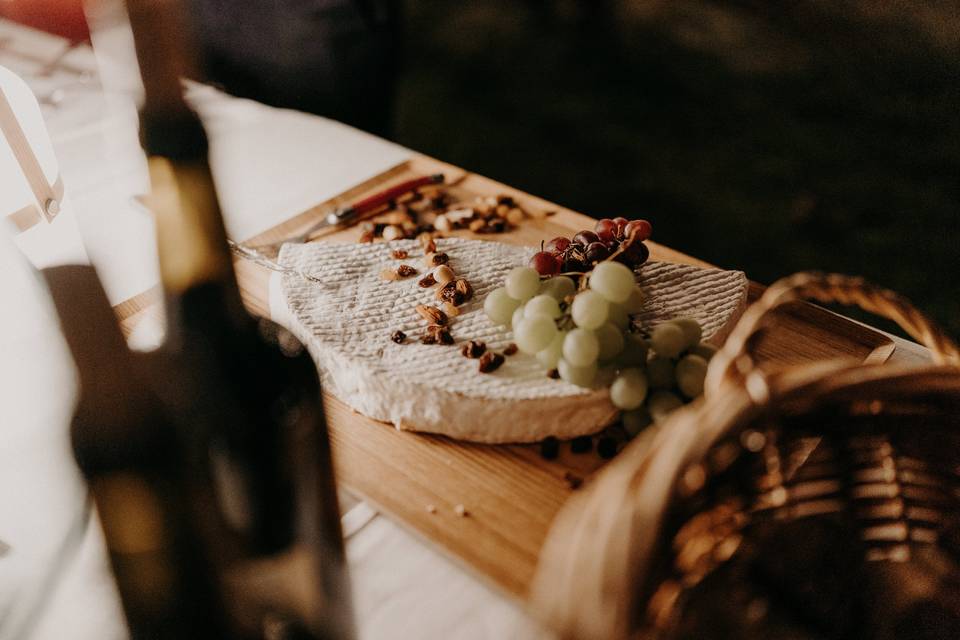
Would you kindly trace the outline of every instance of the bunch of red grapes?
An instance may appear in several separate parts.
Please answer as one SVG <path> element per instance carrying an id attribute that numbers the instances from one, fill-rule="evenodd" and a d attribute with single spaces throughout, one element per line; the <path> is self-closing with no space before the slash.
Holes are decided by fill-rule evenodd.
<path id="1" fill-rule="evenodd" d="M 652 224 L 646 220 L 640 219 L 629 221 L 621 216 L 613 219 L 602 219 L 597 222 L 593 231 L 587 230 L 578 231 L 571 239 L 563 237 L 555 237 L 545 244 L 540 251 L 533 256 L 529 264 L 542 276 L 551 276 L 560 273 L 582 273 L 591 270 L 594 265 L 611 257 L 633 269 L 647 261 L 650 252 L 643 242 L 652 235 Z"/>

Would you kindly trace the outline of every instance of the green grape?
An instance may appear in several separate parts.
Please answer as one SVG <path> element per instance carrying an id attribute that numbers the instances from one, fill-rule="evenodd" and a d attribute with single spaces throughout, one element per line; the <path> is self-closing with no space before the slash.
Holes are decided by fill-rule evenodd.
<path id="1" fill-rule="evenodd" d="M 598 264 L 589 276 L 589 287 L 611 302 L 620 303 L 626 302 L 636 284 L 633 272 L 626 266 L 618 262 L 609 261 Z"/>
<path id="2" fill-rule="evenodd" d="M 618 408 L 625 410 L 633 410 L 641 406 L 646 397 L 648 389 L 646 376 L 638 369 L 623 369 L 610 388 L 610 395 L 612 403 Z"/>
<path id="3" fill-rule="evenodd" d="M 558 362 L 562 356 L 562 350 L 566 332 L 560 331 L 554 338 L 548 346 L 536 353 L 536 358 L 540 365 L 546 369 L 553 369 L 557 368 Z"/>
<path id="4" fill-rule="evenodd" d="M 700 395 L 703 391 L 704 380 L 708 365 L 705 359 L 696 355 L 687 355 L 678 362 L 675 368 L 675 373 L 677 385 L 681 392 L 688 398 L 694 398 Z"/>
<path id="5" fill-rule="evenodd" d="M 586 367 L 592 365 L 596 368 L 596 363 L 599 352 L 599 341 L 593 332 L 578 328 L 570 331 L 565 337 L 563 345 L 563 358 L 570 364 L 576 367 Z"/>
<path id="6" fill-rule="evenodd" d="M 679 318 L 671 321 L 671 323 L 677 326 L 684 333 L 684 348 L 689 349 L 699 344 L 702 334 L 702 329 L 699 323 L 694 318 Z"/>
<path id="7" fill-rule="evenodd" d="M 647 364 L 648 345 L 644 339 L 638 334 L 634 334 L 630 333 L 625 335 L 623 348 L 616 358 L 618 363 L 629 366 L 641 366 Z"/>
<path id="8" fill-rule="evenodd" d="M 708 361 L 710 360 L 717 351 L 717 348 L 707 343 L 700 343 L 690 349 L 690 353 L 701 357 Z"/>
<path id="9" fill-rule="evenodd" d="M 565 359 L 561 358 L 558 362 L 557 367 L 561 379 L 571 384 L 582 387 L 592 387 L 597 371 L 597 366 L 595 362 L 590 365 L 582 367 L 577 367 L 570 364 Z"/>
<path id="10" fill-rule="evenodd" d="M 540 294 L 530 299 L 525 305 L 525 317 L 531 317 L 534 315 L 544 315 L 553 319 L 558 318 L 562 315 L 559 305 L 556 299 L 551 296 L 544 294 Z"/>
<path id="11" fill-rule="evenodd" d="M 651 424 L 652 420 L 650 415 L 646 408 L 642 407 L 631 411 L 624 412 L 622 416 L 622 422 L 624 429 L 631 438 L 634 437 L 641 431 Z"/>
<path id="12" fill-rule="evenodd" d="M 595 333 L 599 344 L 599 351 L 598 358 L 602 361 L 607 361 L 613 358 L 621 352 L 624 347 L 624 337 L 622 331 L 611 324 L 607 323 L 598 328 Z"/>
<path id="13" fill-rule="evenodd" d="M 540 285 L 539 274 L 534 268 L 520 266 L 513 269 L 508 273 L 505 282 L 505 287 L 509 295 L 516 300 L 525 301 L 532 297 L 539 291 Z"/>
<path id="14" fill-rule="evenodd" d="M 518 347 L 526 353 L 534 354 L 548 346 L 556 336 L 557 330 L 553 319 L 540 315 L 526 317 L 521 320 L 518 326 L 514 328 L 514 336 Z"/>
<path id="15" fill-rule="evenodd" d="M 650 387 L 657 389 L 668 389 L 672 387 L 674 382 L 675 376 L 674 364 L 670 359 L 655 356 L 649 359 L 647 363 L 647 374 Z"/>
<path id="16" fill-rule="evenodd" d="M 628 298 L 621 305 L 628 314 L 635 314 L 643 311 L 644 305 L 643 307 L 644 298 L 641 290 L 639 286 L 634 286 Z"/>
<path id="17" fill-rule="evenodd" d="M 676 358 L 684 349 L 687 345 L 684 333 L 677 325 L 669 322 L 658 325 L 653 330 L 650 337 L 650 342 L 653 349 L 659 356 L 666 358 Z"/>
<path id="18" fill-rule="evenodd" d="M 501 287 L 490 292 L 486 297 L 484 301 L 484 310 L 492 322 L 499 325 L 508 325 L 514 312 L 520 304 L 518 301 L 510 297 L 505 288 Z"/>
<path id="19" fill-rule="evenodd" d="M 577 294 L 571 306 L 571 315 L 577 326 L 586 329 L 596 329 L 607 321 L 609 308 L 609 304 L 603 296 L 591 290 L 586 290 Z"/>
<path id="20" fill-rule="evenodd" d="M 648 411 L 655 422 L 663 421 L 672 411 L 684 405 L 682 401 L 676 394 L 666 391 L 657 391 L 651 394 L 647 402 Z"/>
<path id="21" fill-rule="evenodd" d="M 522 302 L 515 310 L 511 317 L 510 326 L 515 330 L 519 325 L 525 316 L 525 306 Z"/>
<path id="22" fill-rule="evenodd" d="M 626 331 L 630 323 L 630 318 L 625 308 L 622 305 L 609 303 L 608 322 Z"/>
<path id="23" fill-rule="evenodd" d="M 574 295 L 576 291 L 576 286 L 571 278 L 564 276 L 555 276 L 542 282 L 540 289 L 540 294 L 549 295 L 559 301 L 561 301 L 568 296 Z"/>

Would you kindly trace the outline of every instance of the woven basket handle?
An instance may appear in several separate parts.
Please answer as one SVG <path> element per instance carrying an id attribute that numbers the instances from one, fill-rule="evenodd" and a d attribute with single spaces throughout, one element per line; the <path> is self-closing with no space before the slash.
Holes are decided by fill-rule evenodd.
<path id="1" fill-rule="evenodd" d="M 711 363 L 705 386 L 707 393 L 716 393 L 724 380 L 738 375 L 750 385 L 749 374 L 756 368 L 749 346 L 769 322 L 773 311 L 786 303 L 799 300 L 813 300 L 825 303 L 838 303 L 854 306 L 894 321 L 913 338 L 930 349 L 935 363 L 960 365 L 960 351 L 955 343 L 931 320 L 918 310 L 906 299 L 893 291 L 879 287 L 861 278 L 842 275 L 813 272 L 801 272 L 778 281 L 769 287 L 758 301 L 750 306 Z"/>

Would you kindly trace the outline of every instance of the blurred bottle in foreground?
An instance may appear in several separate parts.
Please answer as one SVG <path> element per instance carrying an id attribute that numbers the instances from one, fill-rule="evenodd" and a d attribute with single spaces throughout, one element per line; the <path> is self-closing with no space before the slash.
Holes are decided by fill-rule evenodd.
<path id="1" fill-rule="evenodd" d="M 171 369 L 157 388 L 175 416 L 187 465 L 196 476 L 195 516 L 207 543 L 205 549 L 223 582 L 234 633 L 244 637 L 257 635 L 344 638 L 353 637 L 348 585 L 328 437 L 316 370 L 311 358 L 291 335 L 268 321 L 252 319 L 243 306 L 207 159 L 207 142 L 200 120 L 183 102 L 181 78 L 190 72 L 189 41 L 177 1 L 129 0 L 128 5 L 145 92 L 140 129 L 149 160 L 161 276 L 166 299 L 168 334 L 164 360 Z"/>
<path id="2" fill-rule="evenodd" d="M 72 445 L 79 467 L 87 479 L 105 537 L 110 559 L 132 638 L 225 638 L 226 619 L 215 576 L 201 551 L 202 543 L 191 515 L 189 477 L 183 464 L 173 423 L 151 389 L 145 368 L 128 350 L 106 296 L 92 267 L 64 266 L 45 269 L 44 273 L 61 322 L 61 327 L 79 373 L 80 393 L 71 424 Z"/>

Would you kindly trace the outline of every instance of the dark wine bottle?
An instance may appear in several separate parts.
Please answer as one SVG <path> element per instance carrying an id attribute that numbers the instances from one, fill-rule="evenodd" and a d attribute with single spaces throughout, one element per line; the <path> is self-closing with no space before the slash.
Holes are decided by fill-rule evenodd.
<path id="1" fill-rule="evenodd" d="M 135 362 L 124 341 L 114 315 L 92 267 L 69 266 L 51 268 L 44 271 L 60 319 L 63 332 L 79 372 L 80 392 L 71 427 L 72 446 L 79 466 L 88 483 L 99 517 L 132 639 L 227 638 L 226 619 L 218 583 L 202 552 L 202 540 L 194 523 L 189 491 L 174 427 L 151 388 L 142 362 Z"/>
<path id="2" fill-rule="evenodd" d="M 164 350 L 171 372 L 157 389 L 178 420 L 180 441 L 193 476 L 206 480 L 207 492 L 196 515 L 207 541 L 207 549 L 227 590 L 231 616 L 239 635 L 280 634 L 308 633 L 323 638 L 353 638 L 349 592 L 330 450 L 316 368 L 309 355 L 290 334 L 266 319 L 254 319 L 243 306 L 208 161 L 207 141 L 202 124 L 182 98 L 181 77 L 188 73 L 189 39 L 176 0 L 127 0 L 145 92 L 140 129 L 152 179 L 151 208 L 155 214 L 159 262 L 166 307 L 168 334 Z"/>

